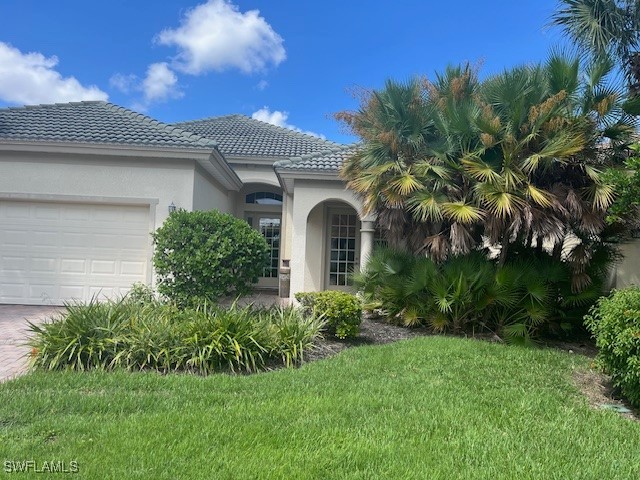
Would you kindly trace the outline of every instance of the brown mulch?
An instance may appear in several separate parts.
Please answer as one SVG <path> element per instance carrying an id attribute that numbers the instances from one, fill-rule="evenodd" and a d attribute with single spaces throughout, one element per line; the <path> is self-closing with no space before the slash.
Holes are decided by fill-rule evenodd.
<path id="1" fill-rule="evenodd" d="M 583 369 L 574 371 L 573 378 L 574 383 L 587 399 L 589 404 L 592 408 L 600 410 L 604 408 L 615 409 L 624 409 L 629 411 L 618 411 L 619 414 L 629 419 L 636 421 L 640 421 L 640 412 L 636 411 L 619 396 L 613 386 L 610 377 L 591 368 L 587 370 Z"/>
<path id="2" fill-rule="evenodd" d="M 426 328 L 408 328 L 391 324 L 379 318 L 365 316 L 360 326 L 360 333 L 356 339 L 344 340 L 339 340 L 332 337 L 328 336 L 319 342 L 312 351 L 305 355 L 305 361 L 314 361 L 330 357 L 350 347 L 366 345 L 384 344 L 426 335 L 430 333 Z"/>

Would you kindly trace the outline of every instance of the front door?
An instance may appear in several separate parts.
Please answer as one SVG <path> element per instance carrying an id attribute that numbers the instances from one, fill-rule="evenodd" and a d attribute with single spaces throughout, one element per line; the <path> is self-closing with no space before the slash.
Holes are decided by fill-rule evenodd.
<path id="1" fill-rule="evenodd" d="M 269 262 L 257 284 L 258 288 L 278 288 L 278 276 L 279 264 L 281 215 L 272 213 L 255 213 L 247 212 L 245 215 L 247 222 L 264 236 L 269 246 Z"/>
<path id="2" fill-rule="evenodd" d="M 352 291 L 352 275 L 359 265 L 359 221 L 356 212 L 351 209 L 338 209 L 330 208 L 328 212 L 328 222 L 329 230 L 327 252 L 327 257 L 326 289 Z"/>

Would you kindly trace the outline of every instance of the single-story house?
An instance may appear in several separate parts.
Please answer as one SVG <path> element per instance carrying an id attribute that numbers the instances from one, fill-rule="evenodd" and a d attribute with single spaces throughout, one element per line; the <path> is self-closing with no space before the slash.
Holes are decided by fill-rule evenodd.
<path id="1" fill-rule="evenodd" d="M 124 294 L 134 282 L 153 283 L 151 233 L 161 225 L 174 207 L 189 210 L 217 209 L 244 219 L 263 234 L 271 247 L 271 263 L 257 285 L 288 298 L 300 291 L 348 288 L 348 272 L 357 268 L 374 245 L 374 219 L 363 217 L 360 202 L 338 177 L 338 169 L 350 147 L 239 115 L 232 115 L 170 125 L 113 104 L 97 101 L 0 109 L 0 303 L 57 304 L 73 299 L 86 300 L 97 294 L 114 295 Z"/>
<path id="2" fill-rule="evenodd" d="M 296 292 L 349 288 L 349 272 L 359 268 L 373 248 L 375 218 L 363 216 L 361 203 L 338 176 L 338 169 L 353 148 L 239 115 L 231 115 L 169 125 L 108 102 L 80 102 L 0 109 L 0 303 L 37 304 L 59 304 L 72 299 L 88 300 L 95 295 L 121 295 L 135 282 L 153 283 L 151 235 L 175 208 L 194 210 L 216 209 L 242 218 L 264 235 L 271 248 L 271 260 L 257 286 L 277 293 L 284 298 L 291 298 Z M 640 282 L 640 242 L 624 246 L 628 259 L 618 269 L 617 286 Z"/>

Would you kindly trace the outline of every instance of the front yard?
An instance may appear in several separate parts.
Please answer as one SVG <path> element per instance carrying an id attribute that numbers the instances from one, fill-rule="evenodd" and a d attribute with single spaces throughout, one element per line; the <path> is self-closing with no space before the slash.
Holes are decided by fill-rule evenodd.
<path id="1" fill-rule="evenodd" d="M 139 373 L 37 373 L 0 385 L 0 459 L 6 472 L 9 461 L 77 462 L 81 478 L 204 478 L 322 478 L 476 479 L 496 478 L 621 479 L 640 478 L 640 424 L 615 413 L 591 408 L 572 382 L 573 373 L 589 368 L 590 359 L 553 350 L 534 350 L 455 338 L 425 337 L 390 344 L 352 348 L 332 358 L 307 364 L 299 369 L 286 369 L 246 376 Z"/>

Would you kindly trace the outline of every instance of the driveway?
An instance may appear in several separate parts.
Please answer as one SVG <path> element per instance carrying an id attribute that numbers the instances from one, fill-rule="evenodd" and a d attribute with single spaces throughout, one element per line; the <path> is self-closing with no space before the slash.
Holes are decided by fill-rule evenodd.
<path id="1" fill-rule="evenodd" d="M 23 344 L 28 340 L 27 320 L 33 323 L 41 323 L 49 317 L 62 309 L 62 307 L 44 306 L 6 305 L 0 305 L 0 382 L 13 378 L 26 372 L 28 367 L 27 355 L 30 349 Z"/>

